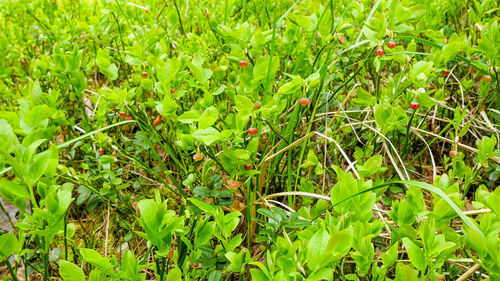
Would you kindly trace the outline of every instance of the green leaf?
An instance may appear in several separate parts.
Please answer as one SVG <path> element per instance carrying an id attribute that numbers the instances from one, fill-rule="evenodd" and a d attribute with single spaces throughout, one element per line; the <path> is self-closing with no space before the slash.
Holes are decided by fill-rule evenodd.
<path id="1" fill-rule="evenodd" d="M 10 255 L 17 253 L 21 250 L 21 245 L 17 238 L 12 231 L 8 233 L 0 235 L 0 261 L 7 259 Z"/>
<path id="2" fill-rule="evenodd" d="M 1 119 L 0 122 L 0 152 L 5 152 L 3 153 L 9 154 L 15 150 L 20 145 L 18 140 L 16 136 L 13 131 L 12 127 L 10 125 L 5 119 Z"/>
<path id="3" fill-rule="evenodd" d="M 198 111 L 194 110 L 190 110 L 192 111 L 187 111 L 178 117 L 178 121 L 185 124 L 193 124 L 194 122 L 198 122 L 198 119 L 199 121 L 201 115 Z"/>
<path id="4" fill-rule="evenodd" d="M 309 251 L 311 256 L 310 260 L 309 265 L 312 270 L 315 270 L 320 267 L 324 264 L 330 260 L 324 258 L 323 254 L 327 252 L 327 247 L 324 246 L 328 244 L 330 236 L 327 230 L 322 228 L 313 235 L 309 241 L 308 246 Z"/>
<path id="5" fill-rule="evenodd" d="M 196 234 L 194 242 L 194 247 L 197 248 L 206 244 L 213 236 L 214 230 L 215 232 L 216 225 L 214 221 L 209 221 L 211 222 L 200 222 L 197 226 L 196 230 Z M 207 209 L 206 206 L 201 206 L 205 209 L 208 214 L 211 214 L 210 209 L 210 207 L 214 208 L 211 206 Z M 200 201 L 203 203 L 205 202 Z"/>
<path id="6" fill-rule="evenodd" d="M 368 177 L 376 173 L 382 172 L 386 170 L 386 168 L 382 166 L 382 155 L 379 154 L 371 157 L 361 166 L 359 165 L 357 166 L 358 172 L 362 177 Z"/>
<path id="7" fill-rule="evenodd" d="M 412 263 L 415 267 L 421 271 L 424 271 L 427 265 L 427 262 L 425 258 L 424 252 L 421 248 L 408 238 L 406 236 L 402 239 L 406 249 L 407 249 L 408 255 Z"/>
<path id="8" fill-rule="evenodd" d="M 378 12 L 377 12 L 367 21 L 365 26 L 363 30 L 364 33 L 367 38 L 368 39 L 372 41 L 376 41 L 380 40 L 386 36 L 386 30 L 387 26 L 386 17 L 382 14 Z"/>
<path id="9" fill-rule="evenodd" d="M 251 280 L 258 281 L 270 281 L 270 280 L 266 274 L 262 271 L 258 269 L 254 268 L 251 268 L 250 271 L 252 278 Z"/>
<path id="10" fill-rule="evenodd" d="M 496 214 L 499 219 L 500 217 L 500 188 L 496 188 L 493 192 L 489 192 L 484 185 L 482 185 L 477 189 L 476 194 L 476 200 L 484 204 L 489 208 Z"/>
<path id="11" fill-rule="evenodd" d="M 401 281 L 419 281 L 417 273 L 409 266 L 399 262 L 396 267 L 396 279 L 394 280 Z"/>
<path id="12" fill-rule="evenodd" d="M 110 273 L 113 269 L 112 265 L 108 259 L 102 256 L 96 251 L 93 249 L 83 248 L 79 250 L 81 254 L 83 259 L 84 260 L 90 264 L 101 269 L 102 271 L 106 273 Z"/>
<path id="13" fill-rule="evenodd" d="M 240 95 L 237 95 L 234 97 L 235 101 L 235 106 L 238 111 L 238 118 L 242 120 L 246 120 L 249 116 L 253 108 L 253 104 L 251 100 L 248 97 Z"/>
<path id="14" fill-rule="evenodd" d="M 213 214 L 215 211 L 215 207 L 204 202 L 200 200 L 193 198 L 188 198 L 188 202 L 189 201 L 199 208 L 201 210 L 209 214 Z"/>
<path id="15" fill-rule="evenodd" d="M 476 145 L 479 151 L 478 152 L 477 157 L 477 161 L 485 165 L 487 164 L 488 159 L 499 154 L 495 151 L 497 140 L 495 136 L 488 137 L 484 136 L 480 141 L 476 142 Z"/>
<path id="16" fill-rule="evenodd" d="M 279 88 L 278 93 L 278 94 L 293 93 L 299 90 L 301 86 L 305 83 L 301 76 L 297 75 L 295 78 L 288 82 L 284 84 Z"/>
<path id="17" fill-rule="evenodd" d="M 203 129 L 207 128 L 211 126 L 217 121 L 218 117 L 218 109 L 213 106 L 206 108 L 204 112 L 201 115 L 199 119 L 198 126 L 199 129 Z"/>
<path id="18" fill-rule="evenodd" d="M 108 77 L 108 79 L 112 80 L 116 80 L 118 77 L 118 67 L 110 62 L 108 52 L 102 49 L 99 49 L 97 53 L 96 61 L 99 68 L 101 72 L 102 73 Z"/>
<path id="19" fill-rule="evenodd" d="M 15 183 L 11 181 L 5 180 L 0 179 L 0 195 L 6 199 L 11 196 L 7 196 L 9 195 L 13 195 L 24 199 L 29 198 L 29 192 L 26 187 L 26 186 Z"/>
<path id="20" fill-rule="evenodd" d="M 332 235 L 326 247 L 329 251 L 333 252 L 334 260 L 338 260 L 346 255 L 352 247 L 353 241 L 353 228 L 349 227 Z"/>
<path id="21" fill-rule="evenodd" d="M 169 272 L 167 276 L 166 281 L 182 281 L 182 274 L 181 270 L 177 267 L 174 268 L 169 270 Z"/>
<path id="22" fill-rule="evenodd" d="M 51 158 L 52 150 L 48 150 L 35 155 L 33 162 L 28 167 L 28 171 L 27 176 L 29 180 L 28 184 L 33 185 L 37 182 L 47 169 L 49 162 Z"/>
<path id="23" fill-rule="evenodd" d="M 196 140 L 206 145 L 210 145 L 216 141 L 217 141 L 220 134 L 220 132 L 216 129 L 212 127 L 209 127 L 204 129 L 200 129 L 194 132 L 192 135 Z"/>
<path id="24" fill-rule="evenodd" d="M 76 265 L 68 261 L 64 260 L 59 260 L 58 265 L 59 263 L 59 273 L 63 281 L 85 281 L 85 275 L 82 269 Z"/>
<path id="25" fill-rule="evenodd" d="M 391 246 L 386 252 L 379 256 L 382 260 L 385 268 L 391 267 L 396 261 L 398 256 L 398 255 L 399 242 L 397 242 Z"/>

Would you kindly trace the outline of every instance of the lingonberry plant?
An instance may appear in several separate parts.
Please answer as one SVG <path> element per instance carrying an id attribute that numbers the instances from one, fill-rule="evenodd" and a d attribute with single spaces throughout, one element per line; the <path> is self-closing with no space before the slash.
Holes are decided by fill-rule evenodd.
<path id="1" fill-rule="evenodd" d="M 0 1 L 0 256 L 1 280 L 258 280 L 500 280 L 500 131 L 500 27 L 497 1 L 414 0 L 316 0 L 248 1 L 244 0 L 46 1 Z"/>

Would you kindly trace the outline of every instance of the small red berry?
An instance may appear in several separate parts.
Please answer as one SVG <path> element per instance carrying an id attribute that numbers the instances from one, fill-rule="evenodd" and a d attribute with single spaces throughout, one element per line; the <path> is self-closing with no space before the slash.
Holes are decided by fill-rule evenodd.
<path id="1" fill-rule="evenodd" d="M 232 188 L 236 189 L 240 187 L 240 183 L 236 181 L 228 180 L 227 182 Z"/>
<path id="2" fill-rule="evenodd" d="M 207 12 L 203 12 L 203 16 L 206 16 L 207 14 Z"/>
<path id="3" fill-rule="evenodd" d="M 384 54 L 384 50 L 382 48 L 378 48 L 376 52 L 377 56 L 383 56 Z"/>
<path id="4" fill-rule="evenodd" d="M 392 41 L 391 41 L 387 43 L 388 48 L 392 49 L 396 47 L 396 42 Z"/>
<path id="5" fill-rule="evenodd" d="M 308 104 L 312 101 L 308 98 L 303 98 L 299 99 L 299 104 L 303 106 L 309 105 Z"/>
<path id="6" fill-rule="evenodd" d="M 343 44 L 345 41 L 346 40 L 342 37 L 340 37 L 338 41 L 339 41 L 340 44 Z"/>
<path id="7" fill-rule="evenodd" d="M 199 161 L 203 159 L 204 157 L 204 155 L 199 153 L 197 153 L 193 155 L 193 160 L 195 161 Z"/>
<path id="8" fill-rule="evenodd" d="M 248 62 L 244 61 L 240 61 L 239 64 L 240 67 L 245 68 L 248 66 Z"/>
<path id="9" fill-rule="evenodd" d="M 103 149 L 99 149 L 98 152 L 98 153 L 102 155 L 103 153 L 104 155 L 104 150 Z"/>
<path id="10" fill-rule="evenodd" d="M 449 153 L 450 157 L 453 158 L 457 156 L 458 156 L 459 152 L 454 150 L 450 150 Z"/>
<path id="11" fill-rule="evenodd" d="M 119 116 L 122 118 L 126 117 L 127 113 L 126 115 L 126 112 L 121 112 L 120 111 Z"/>
<path id="12" fill-rule="evenodd" d="M 113 157 L 117 157 L 117 153 L 116 152 L 112 152 L 111 156 Z"/>
<path id="13" fill-rule="evenodd" d="M 490 82 L 492 79 L 492 77 L 488 75 L 483 75 L 482 78 L 483 81 L 486 82 Z"/>
<path id="14" fill-rule="evenodd" d="M 22 60 L 21 63 L 22 65 L 26 65 L 26 61 Z"/>
<path id="15" fill-rule="evenodd" d="M 441 73 L 443 76 L 448 76 L 449 75 L 449 71 L 445 70 L 442 70 Z"/>
<path id="16" fill-rule="evenodd" d="M 144 13 L 149 13 L 149 10 L 147 9 L 143 10 L 146 12 Z"/>
<path id="17" fill-rule="evenodd" d="M 68 133 L 66 131 L 62 131 L 61 134 L 61 135 L 66 136 Z"/>
<path id="18" fill-rule="evenodd" d="M 134 119 L 130 116 L 128 116 L 124 119 L 128 120 L 132 120 Z"/>
<path id="19" fill-rule="evenodd" d="M 410 108 L 414 110 L 417 110 L 419 108 L 420 104 L 417 102 L 411 102 L 410 104 Z"/>
<path id="20" fill-rule="evenodd" d="M 244 166 L 245 170 L 249 171 L 250 169 L 251 171 L 251 165 L 246 165 Z"/>
<path id="21" fill-rule="evenodd" d="M 198 26 L 196 26 L 196 31 L 199 32 L 200 31 L 200 27 Z"/>
<path id="22" fill-rule="evenodd" d="M 258 129 L 256 128 L 249 128 L 248 131 L 249 134 L 252 135 L 256 135 L 258 133 Z"/>
<path id="23" fill-rule="evenodd" d="M 261 107 L 262 103 L 261 102 L 257 102 L 253 104 L 253 109 L 256 110 Z"/>
<path id="24" fill-rule="evenodd" d="M 141 73 L 143 74 L 141 74 L 143 78 L 147 78 L 148 77 L 148 73 L 144 72 Z"/>
<path id="25" fill-rule="evenodd" d="M 177 90 L 176 89 L 172 89 L 169 91 L 173 94 L 177 92 Z"/>

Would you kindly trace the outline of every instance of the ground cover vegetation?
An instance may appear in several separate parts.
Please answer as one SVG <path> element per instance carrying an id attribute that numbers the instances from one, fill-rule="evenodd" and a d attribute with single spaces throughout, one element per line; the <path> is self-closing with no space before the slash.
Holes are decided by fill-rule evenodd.
<path id="1" fill-rule="evenodd" d="M 500 109 L 500 9 L 496 0 L 311 0 L 249 1 L 245 0 L 49 1 L 0 1 L 0 189 L 4 233 L 0 235 L 0 271 L 4 280 L 341 280 L 500 280 L 500 155 L 499 151 Z"/>

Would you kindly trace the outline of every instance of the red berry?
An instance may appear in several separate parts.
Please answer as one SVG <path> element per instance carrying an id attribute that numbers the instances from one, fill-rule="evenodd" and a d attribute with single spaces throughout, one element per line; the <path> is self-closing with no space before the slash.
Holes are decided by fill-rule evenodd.
<path id="1" fill-rule="evenodd" d="M 410 108 L 414 110 L 417 110 L 419 107 L 420 106 L 418 102 L 411 102 L 410 104 Z"/>
<path id="2" fill-rule="evenodd" d="M 149 10 L 147 9 L 143 10 L 146 12 L 144 13 L 149 13 Z"/>
<path id="3" fill-rule="evenodd" d="M 393 41 L 391 41 L 387 43 L 388 48 L 392 49 L 396 47 L 396 43 Z"/>
<path id="4" fill-rule="evenodd" d="M 245 68 L 248 66 L 248 62 L 244 61 L 240 61 L 239 64 L 240 67 Z"/>
<path id="5" fill-rule="evenodd" d="M 340 37 L 338 41 L 339 41 L 340 44 L 343 44 L 345 41 L 346 40 L 342 37 Z"/>
<path id="6" fill-rule="evenodd" d="M 236 189 L 240 187 L 240 183 L 236 181 L 228 180 L 227 182 L 232 188 Z"/>
<path id="7" fill-rule="evenodd" d="M 492 77 L 488 75 L 483 75 L 482 78 L 483 81 L 486 82 L 490 82 L 492 79 Z"/>
<path id="8" fill-rule="evenodd" d="M 199 32 L 200 31 L 200 27 L 198 26 L 196 26 L 196 31 Z"/>
<path id="9" fill-rule="evenodd" d="M 117 153 L 116 152 L 112 152 L 111 156 L 113 157 L 117 157 Z"/>
<path id="10" fill-rule="evenodd" d="M 172 89 L 169 91 L 173 94 L 177 92 L 177 90 L 176 89 Z"/>
<path id="11" fill-rule="evenodd" d="M 203 12 L 203 16 L 206 16 L 207 14 L 207 12 Z"/>
<path id="12" fill-rule="evenodd" d="M 66 131 L 62 131 L 61 134 L 61 135 L 66 136 L 67 134 L 67 132 Z"/>
<path id="13" fill-rule="evenodd" d="M 249 134 L 252 135 L 256 135 L 258 133 L 258 129 L 256 128 L 249 128 L 248 131 Z"/>
<path id="14" fill-rule="evenodd" d="M 449 71 L 445 70 L 442 70 L 441 73 L 443 76 L 448 76 L 449 75 Z"/>
<path id="15" fill-rule="evenodd" d="M 262 103 L 261 105 L 261 102 L 257 102 L 253 104 L 253 109 L 256 110 L 261 107 Z"/>
<path id="16" fill-rule="evenodd" d="M 195 161 L 199 161 L 203 159 L 204 157 L 204 155 L 199 153 L 197 153 L 193 155 L 193 160 Z"/>
<path id="17" fill-rule="evenodd" d="M 251 165 L 246 165 L 244 166 L 245 170 L 249 171 L 247 170 L 251 170 Z"/>
<path id="18" fill-rule="evenodd" d="M 376 52 L 377 56 L 383 56 L 384 54 L 384 50 L 383 49 L 379 47 Z"/>
<path id="19" fill-rule="evenodd" d="M 454 150 L 450 150 L 449 153 L 450 157 L 453 158 L 457 156 L 458 156 L 459 152 Z"/>
<path id="20" fill-rule="evenodd" d="M 26 61 L 22 60 L 21 63 L 22 65 L 26 65 Z"/>
<path id="21" fill-rule="evenodd" d="M 130 116 L 128 116 L 127 115 L 126 120 L 132 120 L 134 119 Z"/>
<path id="22" fill-rule="evenodd" d="M 308 98 L 302 98 L 300 99 L 299 100 L 299 104 L 303 106 L 307 105 L 312 101 Z"/>
<path id="23" fill-rule="evenodd" d="M 148 77 L 148 73 L 144 72 L 141 73 L 143 74 L 141 74 L 143 78 L 147 78 Z"/>
<path id="24" fill-rule="evenodd" d="M 121 112 L 120 111 L 119 116 L 122 118 L 126 117 L 127 113 L 126 115 L 126 112 Z"/>
<path id="25" fill-rule="evenodd" d="M 104 155 L 104 150 L 103 149 L 99 149 L 98 152 L 98 153 L 102 155 L 103 153 Z"/>

